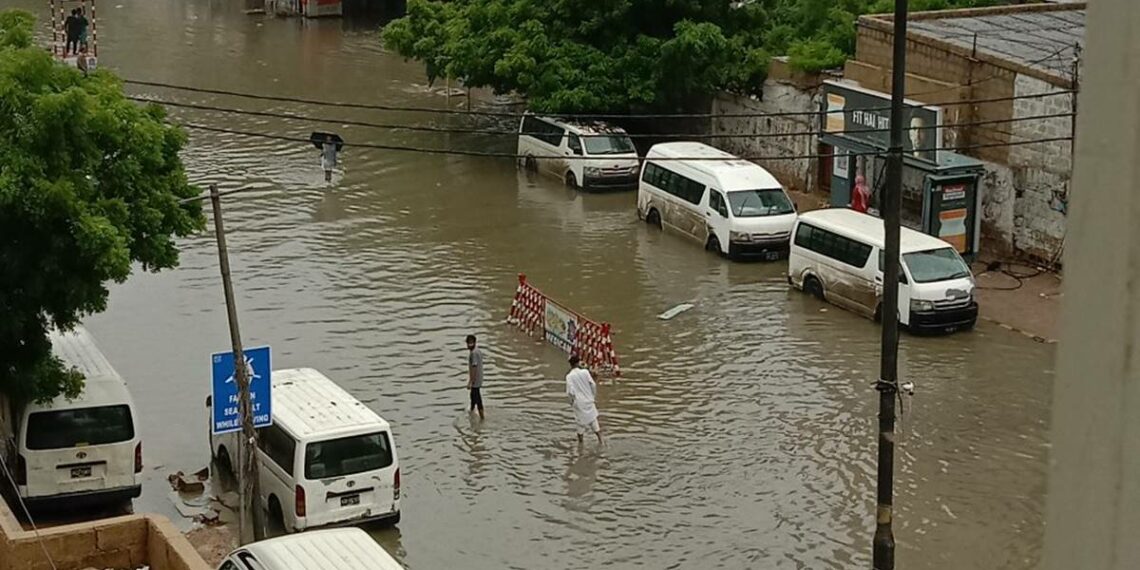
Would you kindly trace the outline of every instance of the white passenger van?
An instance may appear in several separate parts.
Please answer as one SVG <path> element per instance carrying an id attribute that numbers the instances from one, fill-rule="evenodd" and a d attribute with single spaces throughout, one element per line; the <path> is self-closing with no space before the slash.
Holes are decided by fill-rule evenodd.
<path id="1" fill-rule="evenodd" d="M 639 217 L 650 224 L 677 231 L 697 241 L 708 249 L 733 258 L 748 255 L 759 255 L 770 260 L 786 255 L 792 228 L 797 218 L 795 206 L 778 181 L 762 167 L 705 144 L 694 142 L 672 142 L 654 145 L 647 155 L 642 171 L 637 204 Z"/>
<path id="2" fill-rule="evenodd" d="M 789 260 L 788 280 L 794 287 L 865 316 L 878 320 L 881 310 L 884 254 L 884 227 L 881 219 L 849 209 L 832 208 L 801 214 L 796 227 Z M 937 238 L 905 228 L 901 228 L 901 258 L 898 311 L 900 324 L 915 332 L 949 332 L 972 329 L 976 323 L 978 308 L 973 296 L 975 284 L 971 271 L 952 245 Z"/>
<path id="3" fill-rule="evenodd" d="M 587 189 L 632 188 L 636 185 L 640 164 L 635 146 L 624 130 L 601 122 L 573 123 L 540 117 L 527 113 L 521 120 L 518 143 L 518 154 L 521 166 L 532 172 L 546 172 L 562 180 L 570 187 Z"/>
<path id="4" fill-rule="evenodd" d="M 374 522 L 398 523 L 400 519 L 400 467 L 389 423 L 315 369 L 287 369 L 272 371 L 272 425 L 258 430 L 258 462 L 261 506 L 268 511 L 270 524 L 275 530 L 289 532 L 333 524 Z M 218 464 L 237 468 L 240 432 L 211 436 L 211 446 Z"/>
<path id="5" fill-rule="evenodd" d="M 234 550 L 221 563 L 217 570 L 404 570 L 402 566 L 370 536 L 359 528 L 321 530 L 256 542 Z"/>
<path id="6" fill-rule="evenodd" d="M 62 361 L 65 367 L 84 376 L 84 387 L 79 396 L 71 400 L 61 396 L 45 404 L 32 403 L 19 407 L 0 397 L 0 428 L 4 436 L 3 452 L 7 463 L 12 469 L 18 494 L 30 508 L 66 508 L 127 503 L 141 494 L 142 447 L 134 405 L 125 382 L 99 350 L 87 330 L 78 325 L 73 331 L 49 333 L 53 354 Z"/>

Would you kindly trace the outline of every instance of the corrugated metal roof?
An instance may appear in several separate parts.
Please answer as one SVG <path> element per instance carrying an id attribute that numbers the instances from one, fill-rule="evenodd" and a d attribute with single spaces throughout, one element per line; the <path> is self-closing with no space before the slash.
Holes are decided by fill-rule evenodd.
<path id="1" fill-rule="evenodd" d="M 981 53 L 1065 79 L 1071 79 L 1073 63 L 1079 49 L 1084 47 L 1086 9 L 1058 7 L 1052 10 L 1018 11 L 1007 10 L 995 13 L 918 19 L 908 22 L 909 35 L 926 36 L 971 50 L 975 48 Z"/>
<path id="2" fill-rule="evenodd" d="M 318 434 L 346 431 L 366 426 L 387 428 L 388 424 L 384 419 L 345 391 L 330 379 L 315 369 L 294 369 L 274 370 L 272 376 L 273 388 L 272 399 L 274 421 L 282 424 L 298 438 L 303 438 Z"/>

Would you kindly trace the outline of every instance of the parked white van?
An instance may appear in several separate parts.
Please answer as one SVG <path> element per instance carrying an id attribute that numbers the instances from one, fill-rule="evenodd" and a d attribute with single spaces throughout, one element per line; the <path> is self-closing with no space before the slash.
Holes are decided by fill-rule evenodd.
<path id="1" fill-rule="evenodd" d="M 389 423 L 316 369 L 288 369 L 272 371 L 272 425 L 258 430 L 258 462 L 261 506 L 268 512 L 271 529 L 290 532 L 334 524 L 378 521 L 394 525 L 400 521 L 400 471 L 396 448 Z M 211 446 L 217 464 L 237 468 L 240 432 L 211 436 Z"/>
<path id="2" fill-rule="evenodd" d="M 51 332 L 52 353 L 65 365 L 85 377 L 83 391 L 75 399 L 69 400 L 61 396 L 45 404 L 31 403 L 18 408 L 4 398 L 0 398 L 0 428 L 3 432 L 5 461 L 12 469 L 18 494 L 30 508 L 67 508 L 128 503 L 142 494 L 138 476 L 142 469 L 142 447 L 134 405 L 125 382 L 95 345 L 93 338 L 85 328 L 78 326 L 71 332 Z"/>
<path id="3" fill-rule="evenodd" d="M 562 180 L 570 187 L 587 189 L 632 188 L 636 185 L 640 164 L 635 146 L 624 130 L 601 122 L 573 123 L 528 114 L 524 115 L 520 125 L 517 153 L 522 167 L 531 172 L 546 172 Z"/>
<path id="4" fill-rule="evenodd" d="M 794 287 L 865 316 L 878 320 L 881 310 L 884 254 L 884 227 L 881 219 L 849 209 L 832 208 L 801 214 L 796 227 L 789 260 L 788 280 Z M 972 329 L 976 322 L 979 307 L 973 297 L 975 282 L 970 269 L 951 244 L 934 237 L 906 228 L 901 228 L 901 258 L 898 311 L 900 324 L 915 332 L 949 332 Z"/>
<path id="5" fill-rule="evenodd" d="M 638 216 L 650 224 L 677 231 L 696 240 L 708 249 L 733 258 L 748 255 L 759 255 L 770 260 L 786 255 L 792 228 L 797 218 L 795 206 L 778 181 L 762 167 L 705 144 L 694 142 L 672 142 L 654 145 L 647 155 L 642 171 L 638 197 Z"/>
<path id="6" fill-rule="evenodd" d="M 217 570 L 404 570 L 402 566 L 370 536 L 359 528 L 346 528 L 315 531 L 256 542 L 234 550 L 221 563 Z"/>

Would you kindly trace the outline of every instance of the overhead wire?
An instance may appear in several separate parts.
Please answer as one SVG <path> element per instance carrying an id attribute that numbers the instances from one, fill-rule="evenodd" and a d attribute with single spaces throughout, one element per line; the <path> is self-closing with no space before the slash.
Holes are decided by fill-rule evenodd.
<path id="1" fill-rule="evenodd" d="M 268 111 L 257 111 L 220 106 L 158 100 L 146 97 L 130 96 L 127 98 L 138 102 L 153 103 L 158 105 L 266 118 L 274 118 L 372 128 L 434 133 L 455 134 L 508 135 L 541 135 L 546 133 L 524 131 L 462 127 L 441 127 L 437 126 L 381 123 L 334 117 L 321 117 L 288 112 Z M 728 133 L 720 134 L 698 133 L 630 133 L 624 135 L 632 138 L 660 139 L 667 138 L 710 139 L 765 138 L 819 135 L 818 129 L 804 131 L 756 133 Z M 1068 117 L 1074 116 L 1071 111 L 1050 114 L 955 123 L 944 123 L 914 127 L 904 127 L 904 130 L 929 130 L 943 128 L 959 128 Z M 827 132 L 835 135 L 889 132 L 890 128 L 872 128 L 855 131 Z M 580 138 L 602 138 L 612 136 L 612 133 L 579 133 Z"/>
<path id="2" fill-rule="evenodd" d="M 50 567 L 54 570 L 59 570 L 46 546 L 38 528 L 23 498 L 16 491 L 15 496 L 24 514 L 33 530 L 33 534 L 37 541 Z M 0 468 L 2 468 L 6 478 L 11 484 L 14 490 L 18 487 L 15 480 L 10 471 L 4 458 L 4 454 L 0 452 Z"/>
<path id="3" fill-rule="evenodd" d="M 231 90 L 204 88 L 158 82 L 124 79 L 125 84 L 162 88 L 195 93 L 238 97 L 259 100 L 322 106 L 394 112 L 413 112 L 452 115 L 493 117 L 519 119 L 530 114 L 525 112 L 514 112 L 469 110 L 348 102 L 261 94 Z M 547 116 L 572 119 L 709 119 L 742 118 L 767 118 L 816 115 L 822 113 L 834 113 L 839 111 L 811 111 L 719 113 L 656 113 L 644 114 L 638 113 L 620 114 L 562 113 L 546 113 Z M 1057 91 L 956 101 L 936 104 L 942 107 L 960 106 L 1047 97 L 1066 94 L 1072 90 L 1057 90 Z M 864 111 L 889 111 L 889 106 L 860 109 Z M 935 93 L 946 91 L 960 86 L 931 91 Z M 910 94 L 917 97 L 926 93 Z"/>

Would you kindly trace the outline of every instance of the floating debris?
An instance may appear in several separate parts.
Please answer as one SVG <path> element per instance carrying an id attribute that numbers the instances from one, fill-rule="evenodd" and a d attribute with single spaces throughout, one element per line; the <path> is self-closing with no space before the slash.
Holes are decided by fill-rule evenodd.
<path id="1" fill-rule="evenodd" d="M 662 320 L 669 320 L 678 315 L 693 308 L 695 305 L 691 303 L 682 303 L 659 315 L 658 318 Z"/>

